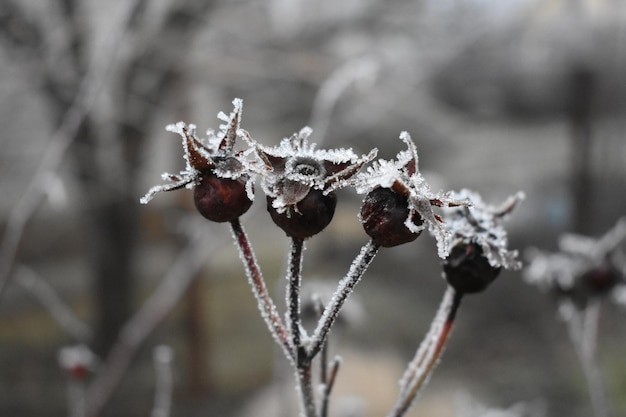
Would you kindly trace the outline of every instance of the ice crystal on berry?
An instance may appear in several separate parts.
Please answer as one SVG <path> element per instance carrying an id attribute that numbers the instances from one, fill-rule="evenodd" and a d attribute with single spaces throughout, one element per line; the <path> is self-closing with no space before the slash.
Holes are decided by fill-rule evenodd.
<path id="1" fill-rule="evenodd" d="M 495 268 L 518 269 L 522 266 L 518 258 L 518 251 L 506 249 L 508 245 L 507 232 L 502 226 L 502 221 L 525 196 L 521 192 L 509 198 L 499 206 L 494 206 L 486 204 L 478 193 L 464 189 L 449 196 L 454 199 L 460 201 L 471 201 L 471 206 L 461 206 L 453 207 L 444 210 L 444 216 L 445 226 L 448 231 L 446 238 L 446 247 L 453 247 L 461 243 L 470 243 L 478 245 L 491 266 Z"/>
<path id="2" fill-rule="evenodd" d="M 226 123 L 220 126 L 220 132 L 216 135 L 211 129 L 207 133 L 208 137 L 204 139 L 197 136 L 195 125 L 182 122 L 166 126 L 166 130 L 178 134 L 182 137 L 182 141 L 186 166 L 179 174 L 163 173 L 162 178 L 170 183 L 152 187 L 139 201 L 143 204 L 147 204 L 158 192 L 175 190 L 185 187 L 190 189 L 199 183 L 203 175 L 211 173 L 220 178 L 233 179 L 244 179 L 246 192 L 249 199 L 253 200 L 252 177 L 246 168 L 245 153 L 234 153 L 234 147 L 240 125 L 243 102 L 240 98 L 233 101 L 234 111 L 228 116 L 221 112 L 218 117 Z"/>
<path id="3" fill-rule="evenodd" d="M 525 281 L 570 300 L 577 306 L 582 307 L 586 305 L 589 298 L 611 293 L 615 300 L 622 304 L 626 299 L 623 295 L 626 291 L 626 256 L 623 245 L 626 240 L 626 218 L 621 218 L 615 226 L 604 235 L 597 239 L 586 236 L 571 234 L 563 235 L 559 241 L 559 251 L 554 253 L 545 252 L 535 248 L 531 248 L 526 252 L 530 262 L 524 273 Z"/>
<path id="4" fill-rule="evenodd" d="M 449 233 L 443 225 L 441 217 L 433 211 L 433 206 L 444 207 L 468 205 L 468 201 L 455 199 L 448 193 L 434 193 L 425 179 L 419 171 L 419 160 L 416 147 L 407 131 L 400 134 L 400 139 L 406 143 L 407 149 L 399 152 L 394 160 L 389 161 L 382 159 L 377 160 L 364 172 L 357 174 L 352 182 L 358 193 L 367 194 L 379 188 L 389 189 L 398 194 L 406 197 L 408 201 L 408 214 L 404 220 L 404 224 L 409 231 L 417 235 L 427 228 L 432 231 L 437 240 L 438 253 L 441 258 L 445 258 L 449 252 Z"/>
<path id="5" fill-rule="evenodd" d="M 350 149 L 341 148 L 328 150 L 316 149 L 316 143 L 309 143 L 308 139 L 312 132 L 309 127 L 305 127 L 290 137 L 282 140 L 277 147 L 267 147 L 256 144 L 257 153 L 265 162 L 261 183 L 264 191 L 272 200 L 272 207 L 279 213 L 298 211 L 296 205 L 306 197 L 311 190 L 318 190 L 327 195 L 339 188 L 346 186 L 346 180 L 354 175 L 365 164 L 374 158 L 376 154 L 375 149 L 366 155 L 359 156 Z"/>

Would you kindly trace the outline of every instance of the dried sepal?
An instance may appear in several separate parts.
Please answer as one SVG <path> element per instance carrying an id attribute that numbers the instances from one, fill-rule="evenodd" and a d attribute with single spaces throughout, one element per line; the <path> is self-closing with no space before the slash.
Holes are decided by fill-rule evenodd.
<path id="1" fill-rule="evenodd" d="M 450 194 L 453 199 L 471 201 L 471 206 L 462 206 L 454 207 L 444 210 L 444 220 L 448 233 L 448 241 L 447 245 L 451 247 L 455 245 L 472 243 L 480 246 L 482 254 L 493 268 L 517 269 L 521 268 L 521 263 L 518 258 L 518 251 L 508 249 L 508 240 L 507 233 L 502 224 L 506 217 L 520 201 L 524 198 L 524 194 L 520 192 L 508 198 L 503 204 L 496 206 L 486 204 L 478 193 L 464 189 L 456 193 Z"/>
<path id="2" fill-rule="evenodd" d="M 254 197 L 253 190 L 253 182 L 254 176 L 247 160 L 249 152 L 235 152 L 235 142 L 240 128 L 242 108 L 242 101 L 236 98 L 233 102 L 234 108 L 229 117 L 222 112 L 218 116 L 225 124 L 220 125 L 220 131 L 217 136 L 210 129 L 207 133 L 208 137 L 204 139 L 198 137 L 195 125 L 182 122 L 167 126 L 166 129 L 181 136 L 186 166 L 178 175 L 164 174 L 163 179 L 171 183 L 152 187 L 140 201 L 144 204 L 150 201 L 157 192 L 170 191 L 185 187 L 193 189 L 196 208 L 207 219 L 218 222 L 231 221 L 246 212 L 251 205 Z"/>
<path id="3" fill-rule="evenodd" d="M 440 207 L 450 207 L 470 204 L 466 201 L 453 199 L 448 193 L 433 193 L 429 185 L 419 171 L 419 161 L 416 147 L 407 131 L 402 132 L 399 137 L 407 145 L 407 149 L 399 152 L 394 160 L 388 160 L 380 159 L 372 163 L 365 171 L 358 174 L 350 181 L 358 193 L 362 193 L 369 196 L 364 200 L 364 204 L 369 205 L 375 200 L 377 204 L 383 205 L 380 210 L 372 207 L 365 207 L 366 212 L 372 213 L 376 212 L 382 215 L 379 224 L 388 223 L 388 218 L 396 218 L 402 222 L 403 226 L 388 227 L 396 231 L 406 228 L 408 233 L 415 239 L 426 228 L 434 232 L 437 242 L 439 256 L 445 258 L 449 250 L 447 232 L 442 223 L 441 217 L 433 211 L 433 206 Z M 369 194 L 380 188 L 387 189 L 406 198 L 406 216 L 398 217 L 398 204 L 393 204 L 395 213 L 387 217 L 384 206 L 385 202 L 379 199 L 380 191 L 375 191 L 376 197 Z M 365 216 L 361 212 L 361 221 L 367 220 L 368 227 L 377 222 L 369 216 Z M 411 236 L 407 236 L 397 240 L 398 244 L 404 240 L 409 241 Z M 390 199 L 397 200 L 394 195 L 388 194 Z"/>

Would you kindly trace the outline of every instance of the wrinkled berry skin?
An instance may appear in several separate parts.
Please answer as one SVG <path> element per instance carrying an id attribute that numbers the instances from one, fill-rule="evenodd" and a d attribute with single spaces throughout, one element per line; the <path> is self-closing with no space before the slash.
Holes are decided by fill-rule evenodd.
<path id="1" fill-rule="evenodd" d="M 246 212 L 251 207 L 252 202 L 248 197 L 245 188 L 247 181 L 243 178 L 232 179 L 228 178 L 221 178 L 210 172 L 201 175 L 200 181 L 194 188 L 193 193 L 195 205 L 200 214 L 209 220 L 216 222 L 227 222 L 235 220 Z"/>
<path id="2" fill-rule="evenodd" d="M 496 278 L 502 268 L 491 266 L 483 253 L 481 246 L 475 243 L 461 243 L 452 247 L 450 253 L 443 263 L 443 267 L 448 284 L 452 286 L 458 293 L 464 294 L 481 292 L 487 288 Z"/>
<path id="3" fill-rule="evenodd" d="M 408 202 L 407 197 L 388 188 L 379 187 L 368 193 L 363 202 L 360 212 L 360 218 L 365 232 L 372 238 L 373 242 L 383 247 L 391 247 L 410 242 L 416 239 L 421 233 L 414 233 L 406 227 L 405 222 L 409 215 Z M 418 214 L 414 218 L 414 225 L 419 226 L 424 222 Z"/>
<path id="4" fill-rule="evenodd" d="M 291 208 L 282 213 L 278 213 L 272 206 L 273 198 L 267 197 L 267 209 L 270 214 L 273 221 L 279 227 L 290 237 L 300 239 L 306 239 L 322 231 L 331 221 L 334 215 L 337 201 L 336 193 L 332 192 L 326 195 L 320 190 L 312 189 L 303 199 L 296 204 L 295 209 Z"/>

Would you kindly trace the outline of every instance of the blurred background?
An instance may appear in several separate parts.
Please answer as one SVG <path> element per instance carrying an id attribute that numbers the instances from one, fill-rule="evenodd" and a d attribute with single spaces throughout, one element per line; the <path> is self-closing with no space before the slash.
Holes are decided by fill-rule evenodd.
<path id="1" fill-rule="evenodd" d="M 434 190 L 472 188 L 494 205 L 520 190 L 528 196 L 508 221 L 510 247 L 555 250 L 558 236 L 567 231 L 599 236 L 626 213 L 626 4 L 619 0 L 421 0 L 317 0 L 179 0 L 0 0 L 0 118 L 1 122 L 0 181 L 0 414 L 26 416 L 72 415 L 71 406 L 92 383 L 112 396 L 102 397 L 104 416 L 149 416 L 171 370 L 173 416 L 295 416 L 293 377 L 260 319 L 227 225 L 209 224 L 195 213 L 188 190 L 159 195 L 145 207 L 138 200 L 166 172 L 177 172 L 185 166 L 178 136 L 164 131 L 164 125 L 182 120 L 197 124 L 199 132 L 218 127 L 217 112 L 230 113 L 235 96 L 244 99 L 243 126 L 259 142 L 271 146 L 308 124 L 314 129 L 312 140 L 326 147 L 350 147 L 362 154 L 377 146 L 380 157 L 391 158 L 404 147 L 398 133 L 409 130 L 419 150 L 421 169 Z M 551 299 L 523 282 L 520 273 L 506 271 L 486 293 L 464 299 L 449 349 L 411 416 L 453 417 L 463 398 L 504 409 L 522 401 L 547 416 L 587 417 L 591 414 L 584 378 Z M 380 252 L 349 302 L 344 323 L 332 333 L 331 349 L 345 358 L 332 402 L 338 415 L 384 416 L 395 399 L 398 379 L 426 330 L 445 288 L 433 239 L 425 235 L 413 243 Z M 308 242 L 304 266 L 305 284 L 330 293 L 366 239 L 356 218 L 361 197 L 342 189 L 336 216 L 328 229 Z M 615 415 L 626 415 L 625 311 L 607 302 L 602 312 L 598 352 Z M 271 224 L 259 186 L 256 204 L 242 219 L 280 306 L 288 240 Z M 85 385 L 59 364 L 59 351 L 76 344 L 87 346 L 98 357 Z M 164 344 L 172 355 L 154 355 L 154 348 Z M 114 366 L 100 372 L 107 357 Z"/>

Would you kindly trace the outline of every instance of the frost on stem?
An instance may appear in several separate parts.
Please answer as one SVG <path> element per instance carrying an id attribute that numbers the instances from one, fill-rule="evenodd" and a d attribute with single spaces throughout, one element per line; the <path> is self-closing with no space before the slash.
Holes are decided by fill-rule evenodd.
<path id="1" fill-rule="evenodd" d="M 163 173 L 162 177 L 170 183 L 152 187 L 139 202 L 146 205 L 158 192 L 175 190 L 185 187 L 194 190 L 194 200 L 197 210 L 207 219 L 218 222 L 230 221 L 240 216 L 250 208 L 253 200 L 253 176 L 249 167 L 250 163 L 246 158 L 249 152 L 235 152 L 234 147 L 241 121 L 242 99 L 234 99 L 234 109 L 230 116 L 221 113 L 217 116 L 226 123 L 221 125 L 218 136 L 211 130 L 207 131 L 208 139 L 202 139 L 197 136 L 195 125 L 182 122 L 167 126 L 166 129 L 181 136 L 186 164 L 185 169 L 178 174 Z"/>
<path id="2" fill-rule="evenodd" d="M 524 273 L 524 277 L 528 283 L 536 285 L 541 289 L 556 295 L 559 301 L 570 301 L 580 309 L 584 309 L 591 300 L 610 295 L 620 304 L 626 305 L 626 300 L 623 296 L 626 291 L 626 253 L 623 246 L 626 241 L 626 218 L 620 218 L 612 229 L 599 238 L 570 234 L 563 235 L 559 241 L 559 252 L 549 253 L 533 248 L 527 250 L 526 255 L 530 262 Z"/>
<path id="3" fill-rule="evenodd" d="M 375 157 L 376 149 L 360 157 L 350 149 L 317 150 L 315 143 L 309 143 L 308 139 L 312 132 L 307 126 L 289 138 L 283 139 L 277 147 L 267 147 L 259 145 L 247 136 L 265 166 L 259 172 L 262 176 L 262 187 L 267 196 L 268 210 L 274 222 L 291 237 L 305 239 L 322 231 L 332 219 L 336 205 L 336 190 L 348 185 L 348 180 L 365 164 Z"/>
<path id="4" fill-rule="evenodd" d="M 384 247 L 391 247 L 411 241 L 418 237 L 421 232 L 427 228 L 432 231 L 437 240 L 439 257 L 445 258 L 449 251 L 448 241 L 449 235 L 444 226 L 441 217 L 434 212 L 433 207 L 446 207 L 462 205 L 468 205 L 468 201 L 451 198 L 450 193 L 433 193 L 429 185 L 419 171 L 419 159 L 415 145 L 407 132 L 402 132 L 399 138 L 407 144 L 407 149 L 399 152 L 394 160 L 389 161 L 381 159 L 376 161 L 364 172 L 357 175 L 351 182 L 359 194 L 367 194 L 361 208 L 360 219 L 366 232 L 376 243 Z"/>

